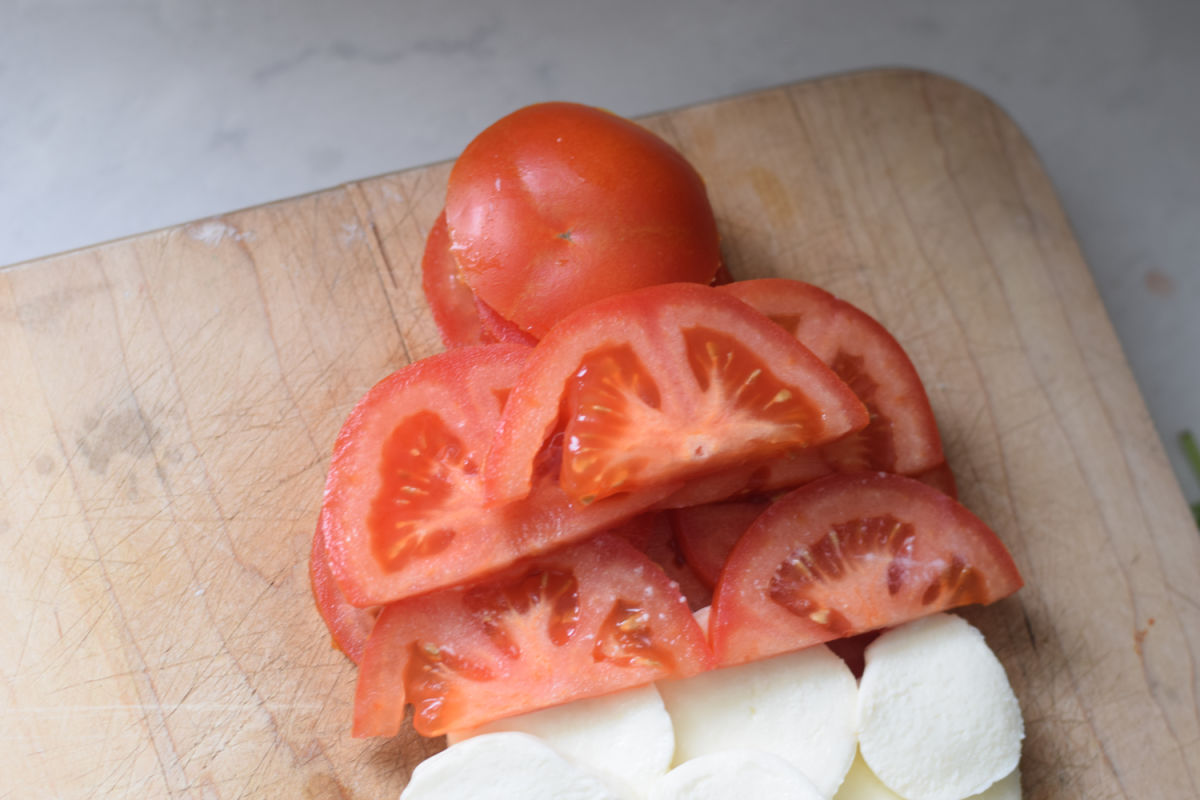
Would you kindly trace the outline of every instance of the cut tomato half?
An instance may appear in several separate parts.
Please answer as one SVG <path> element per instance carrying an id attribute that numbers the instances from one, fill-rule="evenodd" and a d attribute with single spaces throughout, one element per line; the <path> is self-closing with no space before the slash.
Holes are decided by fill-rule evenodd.
<path id="1" fill-rule="evenodd" d="M 327 517 L 327 545 L 331 572 L 349 602 L 360 607 L 382 604 L 406 596 L 457 583 L 621 522 L 661 499 L 672 487 L 663 487 L 656 493 L 630 494 L 580 510 L 572 509 L 569 499 L 554 480 L 540 476 L 534 490 L 518 503 L 485 507 L 481 465 L 499 420 L 501 407 L 531 349 L 516 344 L 457 348 L 412 364 L 379 382 L 356 406 L 338 436 L 326 483 L 323 512 Z"/>
<path id="2" fill-rule="evenodd" d="M 462 280 L 457 263 L 450 251 L 450 241 L 444 210 L 437 218 L 428 235 L 422 260 L 422 288 L 445 348 L 452 348 L 501 341 L 486 336 L 476 306 L 476 299 L 470 287 Z"/>
<path id="3" fill-rule="evenodd" d="M 539 458 L 548 443 L 561 436 L 560 484 L 571 498 L 584 505 L 612 495 L 682 481 L 724 468 L 757 464 L 791 448 L 822 445 L 868 423 L 866 411 L 846 384 L 800 343 L 768 319 L 721 290 L 694 284 L 667 284 L 607 298 L 575 312 L 553 328 L 534 349 L 510 397 L 485 467 L 488 495 L 493 502 L 510 501 L 528 494 Z"/>
<path id="4" fill-rule="evenodd" d="M 453 250 L 467 284 L 502 317 L 538 337 L 573 310 L 604 297 L 655 284 L 680 281 L 710 282 L 720 263 L 718 231 L 702 178 L 681 154 L 649 130 L 609 112 L 572 103 L 553 102 L 524 107 L 495 122 L 468 144 L 454 164 L 447 185 L 446 210 Z"/>
<path id="5" fill-rule="evenodd" d="M 678 508 L 667 512 L 682 554 L 697 576 L 711 588 L 715 586 L 730 553 L 740 537 L 770 504 L 765 500 L 745 500 Z"/>
<path id="6" fill-rule="evenodd" d="M 326 552 L 324 523 L 326 518 L 322 513 L 313 537 L 310 558 L 310 583 L 316 606 L 330 633 L 334 645 L 356 664 L 360 662 L 367 638 L 379 612 L 379 607 L 359 608 L 350 604 L 338 587 L 329 566 Z"/>
<path id="7" fill-rule="evenodd" d="M 552 705 L 644 684 L 669 676 L 686 676 L 708 669 L 712 663 L 705 636 L 676 587 L 657 566 L 618 537 L 601 535 L 579 544 L 517 564 L 487 580 L 398 601 L 384 609 L 368 641 L 356 690 L 354 736 L 395 736 L 404 720 L 406 704 L 413 706 L 413 726 L 422 735 L 433 736 Z"/>
<path id="8" fill-rule="evenodd" d="M 957 606 L 990 603 L 1016 591 L 1023 583 L 1010 555 L 993 531 L 963 506 L 935 489 L 910 478 L 880 473 L 832 475 L 790 492 L 767 509 L 739 539 L 723 569 L 715 594 L 709 631 L 720 664 L 741 663 L 896 624 Z"/>

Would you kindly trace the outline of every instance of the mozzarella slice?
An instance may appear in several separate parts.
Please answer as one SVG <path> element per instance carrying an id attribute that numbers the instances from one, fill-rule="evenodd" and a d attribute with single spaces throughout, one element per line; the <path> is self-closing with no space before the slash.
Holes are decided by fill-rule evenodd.
<path id="1" fill-rule="evenodd" d="M 400 800 L 543 800 L 622 800 L 600 780 L 569 763 L 539 739 L 523 733 L 503 732 L 475 737 L 454 745 L 422 762 L 414 769 L 409 783 L 400 796 Z"/>
<path id="2" fill-rule="evenodd" d="M 675 768 L 653 786 L 649 796 L 651 800 L 727 800 L 738 797 L 753 798 L 786 798 L 790 800 L 825 800 L 825 798 L 798 769 L 780 757 L 763 751 L 740 749 L 711 753 L 695 758 Z"/>
<path id="3" fill-rule="evenodd" d="M 978 631 L 961 618 L 950 614 L 938 614 L 889 630 L 868 646 L 858 698 L 859 744 L 864 761 L 886 786 L 908 800 L 959 800 L 985 790 L 1017 768 L 1024 731 L 1020 710 L 1003 668 Z"/>
<path id="4" fill-rule="evenodd" d="M 452 743 L 483 734 L 505 731 L 517 731 L 537 736 L 569 761 L 603 777 L 624 794 L 634 797 L 643 797 L 649 785 L 666 773 L 670 767 L 675 745 L 672 723 L 657 689 L 652 685 L 580 700 L 489 723 L 472 730 L 449 734 L 448 741 Z"/>
<path id="5" fill-rule="evenodd" d="M 863 760 L 860 753 L 855 759 L 843 782 L 833 800 L 904 800 L 880 781 Z M 1019 768 L 978 795 L 973 795 L 965 800 L 1021 800 L 1020 774 Z"/>
<path id="6" fill-rule="evenodd" d="M 659 689 L 675 727 L 676 741 L 675 764 L 682 764 L 705 754 L 749 747 L 775 754 L 799 769 L 825 798 L 834 795 L 855 755 L 855 711 L 857 691 L 855 678 L 842 660 L 823 645 L 797 652 L 704 673 L 686 679 L 658 682 Z"/>

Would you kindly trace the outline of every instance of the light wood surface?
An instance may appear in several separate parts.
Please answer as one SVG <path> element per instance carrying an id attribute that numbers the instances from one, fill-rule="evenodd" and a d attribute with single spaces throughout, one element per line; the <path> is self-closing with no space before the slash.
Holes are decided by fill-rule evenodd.
<path id="1" fill-rule="evenodd" d="M 348 737 L 355 669 L 330 646 L 307 592 L 307 553 L 333 437 L 356 399 L 388 371 L 441 349 L 419 286 L 423 238 L 441 206 L 448 166 L 436 164 L 0 271 L 0 718 L 0 797 L 396 797 L 412 766 L 441 745 L 412 736 L 361 742 Z M 769 90 L 653 116 L 644 122 L 680 148 L 705 176 L 735 277 L 784 276 L 814 281 L 878 316 L 907 348 L 927 384 L 965 503 L 994 526 L 1013 552 L 1028 584 L 1015 598 L 967 614 L 986 634 L 1007 668 L 1025 713 L 1024 790 L 1029 798 L 1183 798 L 1200 796 L 1200 719 L 1196 662 L 1200 649 L 1200 540 L 1052 187 L 1019 128 L 988 99 L 952 81 L 911 71 L 873 71 Z"/>

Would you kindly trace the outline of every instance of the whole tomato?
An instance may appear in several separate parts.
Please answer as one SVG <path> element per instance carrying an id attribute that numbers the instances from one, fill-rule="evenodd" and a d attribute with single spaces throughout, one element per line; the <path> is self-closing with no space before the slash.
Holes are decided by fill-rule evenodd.
<path id="1" fill-rule="evenodd" d="M 678 151 L 643 127 L 607 111 L 575 103 L 553 102 L 524 107 L 489 126 L 466 147 L 451 171 L 445 211 L 453 253 L 466 283 L 492 309 L 538 338 L 567 313 L 600 298 L 651 285 L 676 282 L 710 283 L 721 264 L 717 228 L 702 178 Z"/>

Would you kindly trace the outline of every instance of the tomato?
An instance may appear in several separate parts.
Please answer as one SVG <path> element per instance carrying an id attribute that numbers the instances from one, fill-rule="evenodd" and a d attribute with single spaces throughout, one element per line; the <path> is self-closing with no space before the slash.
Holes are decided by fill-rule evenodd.
<path id="1" fill-rule="evenodd" d="M 958 498 L 957 483 L 954 475 L 946 461 L 942 463 L 911 476 L 916 479 L 938 490 L 952 498 Z"/>
<path id="2" fill-rule="evenodd" d="M 379 383 L 357 405 L 339 433 L 327 478 L 323 511 L 328 520 L 326 541 L 330 568 L 347 601 L 363 608 L 451 584 L 503 567 L 521 557 L 585 536 L 633 516 L 672 489 L 665 487 L 656 493 L 630 494 L 576 512 L 555 480 L 540 477 L 530 494 L 519 502 L 486 508 L 481 467 L 505 399 L 531 349 L 514 344 L 458 348 L 408 365 Z"/>
<path id="3" fill-rule="evenodd" d="M 609 112 L 577 104 L 556 102 L 527 106 L 495 122 L 468 144 L 451 170 L 446 197 L 446 211 L 453 251 L 467 283 L 493 310 L 539 339 L 564 315 L 595 300 L 645 286 L 685 280 L 708 284 L 720 265 L 718 234 L 702 178 L 680 153 L 647 129 Z"/>
<path id="4" fill-rule="evenodd" d="M 934 415 L 918 374 L 902 347 L 886 329 L 865 312 L 808 283 L 783 279 L 764 279 L 732 283 L 720 288 L 760 311 L 794 335 L 849 384 L 871 414 L 870 425 L 820 449 L 829 472 L 884 471 L 913 476 L 943 463 L 945 459 Z M 798 485 L 791 475 L 810 480 L 811 465 L 802 459 L 797 465 L 784 464 L 767 481 L 770 486 Z"/>
<path id="5" fill-rule="evenodd" d="M 325 515 L 321 514 L 313 539 L 310 558 L 310 580 L 311 588 L 318 611 L 330 632 L 334 645 L 356 664 L 360 661 L 365 644 L 379 611 L 378 607 L 358 608 L 350 604 L 337 586 L 328 564 L 325 542 Z"/>
<path id="6" fill-rule="evenodd" d="M 484 469 L 488 495 L 495 503 L 521 497 L 529 493 L 534 466 L 547 441 L 562 436 L 560 483 L 569 496 L 584 505 L 618 493 L 666 485 L 719 469 L 759 462 L 789 448 L 823 444 L 867 423 L 866 411 L 847 386 L 809 351 L 779 327 L 723 291 L 694 284 L 666 284 L 607 298 L 577 311 L 555 326 L 535 347 L 510 396 Z"/>
<path id="7" fill-rule="evenodd" d="M 395 736 L 404 720 L 406 703 L 413 706 L 413 727 L 427 737 L 471 727 L 513 714 L 648 683 L 664 677 L 693 675 L 712 666 L 705 637 L 676 587 L 658 567 L 620 538 L 604 535 L 513 566 L 487 580 L 398 601 L 384 609 L 368 641 L 361 665 L 355 703 L 354 736 Z"/>
<path id="8" fill-rule="evenodd" d="M 641 515 L 613 529 L 611 533 L 624 539 L 661 568 L 677 585 L 687 601 L 689 608 L 694 611 L 711 604 L 713 582 L 704 580 L 692 567 L 688 559 L 684 556 L 671 521 L 665 512 L 652 512 Z"/>
<path id="9" fill-rule="evenodd" d="M 788 493 L 766 510 L 740 538 L 724 567 L 715 592 L 709 633 L 720 664 L 740 663 L 908 621 L 924 615 L 967 604 L 992 602 L 1015 592 L 1023 583 L 1008 551 L 990 528 L 960 504 L 933 488 L 909 478 L 881 473 L 831 475 Z"/>
<path id="10" fill-rule="evenodd" d="M 427 237 L 422 262 L 422 288 L 445 347 L 450 348 L 499 341 L 485 336 L 476 307 L 476 299 L 470 288 L 462 281 L 457 264 L 450 252 L 450 241 L 444 212 L 438 216 Z"/>
<path id="11" fill-rule="evenodd" d="M 698 577 L 710 587 L 715 586 L 729 554 L 742 534 L 769 505 L 765 500 L 745 500 L 733 502 L 716 503 L 673 509 L 668 513 L 681 553 Z"/>
<path id="12" fill-rule="evenodd" d="M 537 339 L 522 330 L 512 322 L 502 316 L 478 297 L 474 297 L 474 302 L 485 339 L 499 343 L 513 343 L 531 346 L 536 345 Z"/>

